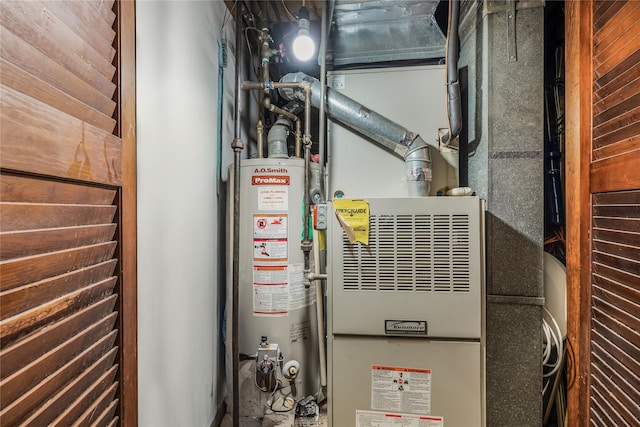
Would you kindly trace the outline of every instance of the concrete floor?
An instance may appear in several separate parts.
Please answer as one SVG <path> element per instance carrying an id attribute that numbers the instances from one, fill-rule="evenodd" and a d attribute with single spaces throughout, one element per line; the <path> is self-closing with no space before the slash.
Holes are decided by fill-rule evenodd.
<path id="1" fill-rule="evenodd" d="M 303 417 L 295 418 L 295 410 L 281 413 L 269 410 L 267 402 L 270 396 L 270 393 L 260 391 L 256 386 L 254 374 L 255 370 L 255 361 L 241 361 L 238 375 L 240 386 L 240 427 L 327 427 L 326 405 L 321 406 L 319 413 L 316 417 Z M 232 427 L 231 407 L 232 408 L 231 390 L 228 390 L 226 399 L 227 413 L 221 422 L 220 427 Z"/>

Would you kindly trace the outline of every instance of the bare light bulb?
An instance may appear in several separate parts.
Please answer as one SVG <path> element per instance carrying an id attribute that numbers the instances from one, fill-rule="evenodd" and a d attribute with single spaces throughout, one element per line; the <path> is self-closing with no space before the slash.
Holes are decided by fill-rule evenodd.
<path id="1" fill-rule="evenodd" d="M 294 56 L 301 61 L 307 61 L 311 59 L 315 51 L 315 44 L 312 38 L 311 38 L 307 29 L 300 29 L 296 37 L 293 42 L 292 48 Z"/>

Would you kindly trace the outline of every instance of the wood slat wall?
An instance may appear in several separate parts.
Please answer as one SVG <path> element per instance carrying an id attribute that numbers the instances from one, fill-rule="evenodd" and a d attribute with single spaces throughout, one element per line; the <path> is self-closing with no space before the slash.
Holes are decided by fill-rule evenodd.
<path id="1" fill-rule="evenodd" d="M 590 424 L 597 426 L 636 426 L 640 421 L 640 191 L 640 174 L 634 165 L 640 164 L 640 31 L 640 1 L 606 1 L 594 3 L 592 34 L 592 79 L 591 134 L 592 138 L 590 170 L 591 214 L 591 279 L 589 308 L 590 312 L 588 383 Z"/>
<path id="2" fill-rule="evenodd" d="M 597 420 L 596 425 L 636 425 L 640 419 L 640 213 L 640 190 L 593 194 L 592 286 L 591 357 L 591 403 L 592 419 Z"/>
<path id="3" fill-rule="evenodd" d="M 29 419 L 36 425 L 45 425 L 61 415 L 61 408 L 67 409 L 88 388 L 100 388 L 103 373 L 113 368 L 117 351 L 115 340 L 117 334 L 114 290 L 117 280 L 114 274 L 117 261 L 114 257 L 116 243 L 115 190 L 14 175 L 4 173 L 0 189 L 2 216 L 0 237 L 3 247 L 0 268 L 2 313 L 0 323 L 0 361 L 2 365 L 0 385 L 0 424 L 9 425 Z M 77 231 L 53 241 L 46 239 L 68 229 Z M 74 405 L 88 404 L 93 403 L 85 398 Z M 44 245 L 34 245 L 42 237 Z M 107 231 L 95 234 L 94 229 Z"/>
<path id="4" fill-rule="evenodd" d="M 637 426 L 640 421 L 640 175 L 640 39 L 640 3 L 634 0 L 566 0 L 566 120 L 567 212 L 567 325 L 570 354 L 570 376 L 568 400 L 568 421 L 570 426 Z"/>
<path id="5" fill-rule="evenodd" d="M 593 159 L 596 161 L 619 155 L 640 149 L 640 30 L 640 1 L 608 1 L 595 10 L 595 20 L 593 28 L 593 43 L 594 81 L 593 96 L 594 100 L 593 113 Z"/>
<path id="6" fill-rule="evenodd" d="M 0 425 L 117 425 L 123 417 L 135 425 L 137 405 L 133 392 L 135 356 L 135 297 L 135 275 L 135 253 L 124 260 L 121 254 L 135 247 L 135 184 L 130 165 L 135 158 L 135 132 L 131 133 L 132 109 L 123 117 L 121 86 L 125 81 L 130 89 L 135 60 L 133 45 L 133 3 L 109 0 L 65 1 L 11 1 L 0 1 L 0 139 L 0 348 Z M 122 407 L 123 388 L 132 397 L 130 409 Z M 127 126 L 127 157 L 123 157 L 122 126 Z M 128 265 L 126 285 L 123 281 L 124 265 Z M 122 162 L 127 162 L 127 176 L 123 175 Z M 120 308 L 126 303 L 129 311 L 126 315 Z M 126 10 L 122 20 L 117 19 L 121 10 Z"/>

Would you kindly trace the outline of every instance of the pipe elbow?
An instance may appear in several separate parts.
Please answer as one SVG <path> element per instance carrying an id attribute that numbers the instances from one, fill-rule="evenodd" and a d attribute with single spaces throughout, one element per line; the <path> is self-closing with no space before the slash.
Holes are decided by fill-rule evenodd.
<path id="1" fill-rule="evenodd" d="M 430 149 L 428 145 L 418 134 L 408 147 L 408 149 L 404 157 L 405 163 L 406 177 L 408 185 L 408 191 L 410 196 L 414 196 L 425 197 L 429 195 L 432 178 L 432 171 Z"/>

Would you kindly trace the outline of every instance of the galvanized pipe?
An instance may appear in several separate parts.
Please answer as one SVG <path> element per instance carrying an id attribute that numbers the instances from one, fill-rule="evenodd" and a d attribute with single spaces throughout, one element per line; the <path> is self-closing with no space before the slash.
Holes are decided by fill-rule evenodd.
<path id="1" fill-rule="evenodd" d="M 235 97 L 234 112 L 234 139 L 231 145 L 234 153 L 234 162 L 233 231 L 233 237 L 232 288 L 232 343 L 231 347 L 232 357 L 232 421 L 233 427 L 240 427 L 240 419 L 239 350 L 239 264 L 240 214 L 240 182 L 241 178 L 240 167 L 241 153 L 244 147 L 241 138 L 241 85 L 240 70 L 244 61 L 244 44 L 242 39 L 243 29 L 242 19 L 244 10 L 243 2 L 237 2 L 235 43 L 236 49 L 235 85 L 234 92 Z"/>

